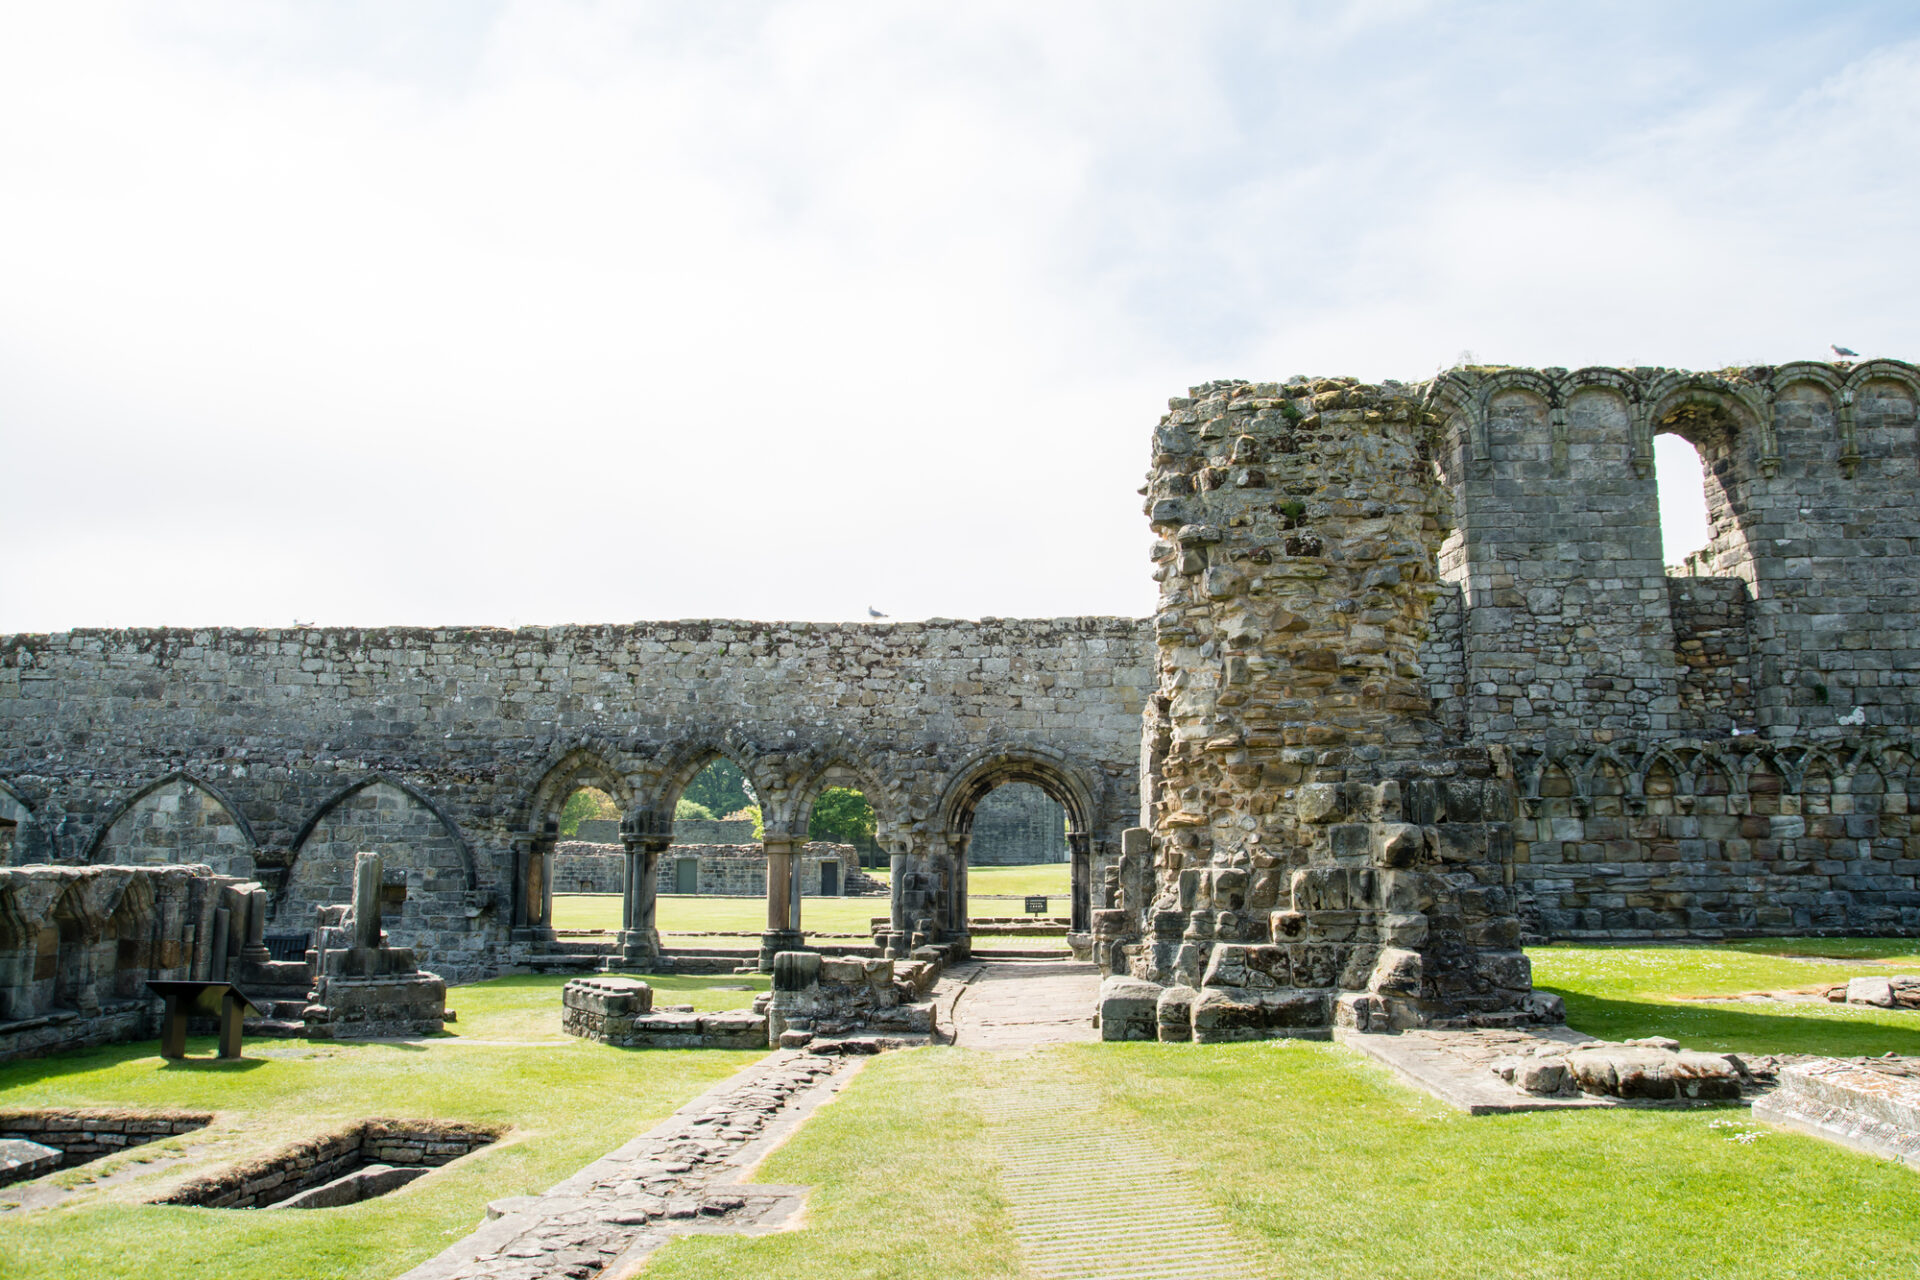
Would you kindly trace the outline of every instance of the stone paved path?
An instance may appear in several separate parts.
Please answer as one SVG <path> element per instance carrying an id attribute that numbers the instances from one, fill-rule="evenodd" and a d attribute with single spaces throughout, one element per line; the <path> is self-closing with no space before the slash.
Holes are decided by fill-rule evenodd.
<path id="1" fill-rule="evenodd" d="M 1096 1110 L 1097 1091 L 1063 1074 L 1060 1064 L 1021 1051 L 1100 1038 L 1091 1020 L 1100 981 L 1095 965 L 1069 962 L 988 962 L 952 973 L 964 986 L 954 997 L 949 1022 L 958 1046 L 1010 1054 L 988 1113 L 1023 1260 L 1035 1275 L 1051 1280 L 1197 1280 L 1207 1277 L 1255 1278 L 1263 1275 L 1189 1178 L 1154 1150 L 1148 1134 Z"/>
<path id="2" fill-rule="evenodd" d="M 1096 965 L 1069 961 L 986 961 L 955 969 L 953 977 L 964 984 L 956 994 L 945 1025 L 952 1029 L 955 1045 L 988 1050 L 1020 1050 L 1061 1043 L 1099 1040 L 1099 1031 L 1090 1023 L 1101 981 Z"/>
<path id="3" fill-rule="evenodd" d="M 855 1073 L 857 1060 L 778 1051 L 692 1101 L 655 1128 L 596 1161 L 543 1194 L 494 1202 L 487 1222 L 471 1236 L 405 1274 L 400 1280 L 540 1280 L 563 1276 L 577 1280 L 634 1275 L 649 1254 L 675 1235 L 715 1231 L 749 1233 L 775 1229 L 800 1206 L 808 1189 L 742 1182 L 738 1179 Z"/>

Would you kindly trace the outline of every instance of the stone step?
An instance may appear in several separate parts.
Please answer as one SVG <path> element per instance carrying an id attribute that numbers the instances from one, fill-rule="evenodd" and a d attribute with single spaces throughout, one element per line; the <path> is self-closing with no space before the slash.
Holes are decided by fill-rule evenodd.
<path id="1" fill-rule="evenodd" d="M 266 1038 L 296 1038 L 306 1036 L 307 1030 L 305 1021 L 280 1018 L 253 1018 L 243 1021 L 243 1035 Z"/>

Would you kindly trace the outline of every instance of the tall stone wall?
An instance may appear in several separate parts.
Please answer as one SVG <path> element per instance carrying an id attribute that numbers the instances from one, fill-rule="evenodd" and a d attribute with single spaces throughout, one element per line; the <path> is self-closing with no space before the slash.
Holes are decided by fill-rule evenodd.
<path id="1" fill-rule="evenodd" d="M 1455 500 L 1459 529 L 1442 554 L 1443 574 L 1464 592 L 1469 733 L 1482 742 L 1525 742 L 1572 734 L 1603 743 L 1755 729 L 1771 737 L 1859 726 L 1912 726 L 1920 716 L 1920 592 L 1914 548 L 1920 480 L 1920 370 L 1883 359 L 1859 364 L 1803 363 L 1699 373 L 1662 369 L 1463 369 L 1446 375 L 1424 392 L 1437 429 L 1436 459 Z M 1683 436 L 1701 452 L 1707 485 L 1712 540 L 1689 585 L 1676 593 L 1662 571 L 1652 441 L 1663 431 Z M 1745 725 L 1731 669 L 1726 700 L 1701 697 L 1699 651 L 1687 647 L 1707 599 L 1701 580 L 1737 580 L 1746 587 L 1745 653 L 1727 655 L 1729 668 L 1745 658 L 1752 705 Z"/>
<path id="2" fill-rule="evenodd" d="M 1460 586 L 1464 620 L 1458 643 L 1437 624 L 1421 657 L 1432 690 L 1462 694 L 1461 736 L 1510 749 L 1521 784 L 1515 880 L 1534 930 L 1549 936 L 1626 938 L 1734 933 L 1881 932 L 1914 928 L 1917 843 L 1909 843 L 1904 809 L 1913 727 L 1920 722 L 1920 416 L 1920 370 L 1898 361 L 1814 362 L 1698 373 L 1661 369 L 1465 369 L 1426 389 L 1440 471 L 1454 498 L 1460 527 L 1442 554 L 1443 575 Z M 1660 574 L 1653 440 L 1662 431 L 1684 436 L 1702 455 L 1711 543 L 1683 577 Z M 1463 670 L 1463 685 L 1436 674 Z"/>
<path id="3" fill-rule="evenodd" d="M 390 932 L 450 978 L 462 979 L 524 959 L 523 932 L 545 925 L 541 873 L 564 799 L 580 784 L 606 789 L 637 831 L 667 830 L 680 791 L 716 756 L 739 764 L 762 802 L 768 841 L 803 842 L 813 798 L 827 785 L 858 785 L 876 810 L 880 848 L 903 861 L 901 910 L 912 933 L 965 928 L 963 851 L 978 801 L 1003 780 L 1031 781 L 1068 806 L 1097 869 L 1118 860 L 1118 834 L 1136 821 L 1139 710 L 1151 677 L 1151 631 L 1134 619 L 1065 618 L 855 626 L 710 621 L 525 629 L 92 631 L 0 637 L 0 803 L 11 806 L 14 861 L 78 864 L 191 856 L 255 875 L 274 892 L 276 931 L 304 929 L 315 905 L 345 900 L 349 852 L 365 846 L 386 852 L 394 878 Z"/>

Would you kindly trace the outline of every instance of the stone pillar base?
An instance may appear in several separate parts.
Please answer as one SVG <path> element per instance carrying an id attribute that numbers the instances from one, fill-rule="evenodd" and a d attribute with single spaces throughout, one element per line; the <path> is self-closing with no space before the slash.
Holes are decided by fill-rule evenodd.
<path id="1" fill-rule="evenodd" d="M 658 958 L 661 953 L 661 946 L 656 930 L 623 930 L 616 935 L 621 951 L 622 962 L 629 965 L 649 962 Z"/>
<path id="2" fill-rule="evenodd" d="M 769 930 L 762 935 L 758 966 L 760 972 L 770 974 L 773 970 L 773 957 L 780 952 L 805 950 L 804 933 L 793 930 Z"/>
<path id="3" fill-rule="evenodd" d="M 557 936 L 551 926 L 524 926 L 512 929 L 509 939 L 514 942 L 553 942 L 557 940 Z"/>

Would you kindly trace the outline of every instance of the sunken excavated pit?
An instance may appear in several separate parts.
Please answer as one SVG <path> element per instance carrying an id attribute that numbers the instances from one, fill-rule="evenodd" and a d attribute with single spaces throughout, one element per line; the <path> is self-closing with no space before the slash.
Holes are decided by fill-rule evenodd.
<path id="1" fill-rule="evenodd" d="M 202 1129 L 213 1119 L 209 1112 L 45 1109 L 24 1111 L 0 1111 L 0 1140 L 30 1143 L 57 1153 L 57 1161 L 39 1157 L 0 1170 L 0 1185 L 35 1178 L 53 1170 L 69 1168 L 165 1138 Z"/>
<path id="2" fill-rule="evenodd" d="M 331 1133 L 314 1137 L 189 1181 L 155 1203 L 236 1209 L 336 1207 L 383 1195 L 496 1140 L 504 1129 L 464 1123 L 371 1119 Z"/>

